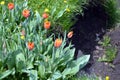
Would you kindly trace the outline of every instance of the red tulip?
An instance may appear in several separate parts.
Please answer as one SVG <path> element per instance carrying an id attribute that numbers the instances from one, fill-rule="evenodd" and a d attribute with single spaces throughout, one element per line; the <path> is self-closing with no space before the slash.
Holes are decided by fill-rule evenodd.
<path id="1" fill-rule="evenodd" d="M 22 15 L 26 18 L 28 18 L 30 15 L 30 11 L 26 9 L 24 11 L 23 9 Z"/>
<path id="2" fill-rule="evenodd" d="M 49 17 L 49 14 L 45 13 L 43 13 L 42 17 L 45 18 L 45 19 Z"/>
<path id="3" fill-rule="evenodd" d="M 8 3 L 8 9 L 12 10 L 14 7 L 14 3 Z"/>
<path id="4" fill-rule="evenodd" d="M 45 21 L 44 23 L 44 27 L 45 29 L 49 29 L 51 25 L 51 22 L 49 21 Z"/>
<path id="5" fill-rule="evenodd" d="M 29 50 L 32 50 L 34 47 L 34 42 L 28 42 L 27 45 Z"/>

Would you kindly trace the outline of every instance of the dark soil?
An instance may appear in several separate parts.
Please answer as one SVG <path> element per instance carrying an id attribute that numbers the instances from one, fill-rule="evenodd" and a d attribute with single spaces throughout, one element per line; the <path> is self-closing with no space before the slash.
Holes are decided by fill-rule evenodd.
<path id="1" fill-rule="evenodd" d="M 75 25 L 72 26 L 72 30 L 74 31 L 74 34 L 72 38 L 72 42 L 74 45 L 76 49 L 75 56 L 75 58 L 84 54 L 90 54 L 91 56 L 90 60 L 86 66 L 82 69 L 87 73 L 90 74 L 94 74 L 94 73 L 98 76 L 102 76 L 103 78 L 107 75 L 110 76 L 110 80 L 120 80 L 120 48 L 120 28 L 118 28 L 112 31 L 108 32 L 107 33 L 108 16 L 105 11 L 102 5 L 96 5 L 92 6 L 90 5 L 85 9 L 84 10 L 84 16 L 78 15 L 76 17 L 78 20 Z M 111 37 L 111 44 L 118 47 L 118 53 L 113 63 L 115 67 L 113 69 L 108 63 L 102 62 L 98 62 L 98 58 L 104 53 L 104 51 L 100 46 L 98 43 L 103 37 L 105 35 L 107 35 Z"/>
<path id="2" fill-rule="evenodd" d="M 108 75 L 109 77 L 110 75 L 110 80 L 120 80 L 120 75 L 119 77 L 120 73 L 120 36 L 119 38 L 120 34 L 120 28 L 116 28 L 115 30 L 108 32 L 105 34 L 108 35 L 111 39 L 111 43 L 112 45 L 117 47 L 118 51 L 117 55 L 112 64 L 115 66 L 114 68 L 109 65 L 111 64 L 104 62 L 98 62 L 98 58 L 102 55 L 101 54 L 105 53 L 103 51 L 105 50 L 96 50 L 98 49 L 94 50 L 93 55 L 94 59 L 93 57 L 94 61 L 92 65 L 89 69 L 89 70 L 91 73 L 95 73 L 96 75 L 104 77 Z"/>
<path id="3" fill-rule="evenodd" d="M 84 16 L 78 15 L 76 17 L 78 20 L 75 25 L 74 24 L 72 28 L 74 33 L 74 34 L 72 38 L 72 42 L 75 46 L 76 50 L 75 54 L 75 58 L 77 58 L 78 55 L 86 54 L 90 54 L 91 56 L 91 58 L 89 64 L 88 63 L 87 67 L 91 65 L 93 61 L 93 52 L 96 48 L 96 45 L 98 45 L 98 41 L 102 38 L 105 33 L 107 25 L 108 17 L 108 15 L 106 14 L 104 9 L 102 5 L 94 5 L 93 7 L 93 3 L 92 5 L 88 5 L 84 10 Z"/>
<path id="4" fill-rule="evenodd" d="M 105 11 L 101 5 L 96 5 L 92 6 L 90 5 L 85 9 L 84 10 L 84 16 L 79 16 L 81 15 L 76 16 L 78 20 L 76 23 L 72 28 L 74 32 L 74 35 L 72 39 L 73 43 L 75 46 L 77 50 L 76 51 L 76 55 L 77 55 L 79 50 L 81 50 L 85 53 L 87 54 L 91 54 L 93 51 L 94 49 L 95 51 L 95 46 L 96 46 L 99 39 L 102 38 L 103 34 L 104 35 L 106 29 L 108 18 L 107 13 L 106 15 Z"/>

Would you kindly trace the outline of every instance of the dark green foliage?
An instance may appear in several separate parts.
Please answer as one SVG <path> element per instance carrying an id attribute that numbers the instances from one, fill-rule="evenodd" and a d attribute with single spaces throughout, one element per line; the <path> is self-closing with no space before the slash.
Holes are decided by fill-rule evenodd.
<path id="1" fill-rule="evenodd" d="M 103 48 L 104 46 L 105 51 L 103 56 L 100 58 L 99 57 L 99 61 L 111 62 L 115 59 L 117 51 L 117 48 L 113 46 L 110 44 L 111 38 L 109 36 L 105 36 L 103 39 L 103 41 L 98 44 L 101 44 Z"/>
<path id="2" fill-rule="evenodd" d="M 109 28 L 114 27 L 115 27 L 115 26 L 119 21 L 120 23 L 120 11 L 117 6 L 117 1 L 115 0 L 106 0 L 104 4 L 105 9 L 107 14 L 108 14 L 108 25 L 107 25 Z"/>

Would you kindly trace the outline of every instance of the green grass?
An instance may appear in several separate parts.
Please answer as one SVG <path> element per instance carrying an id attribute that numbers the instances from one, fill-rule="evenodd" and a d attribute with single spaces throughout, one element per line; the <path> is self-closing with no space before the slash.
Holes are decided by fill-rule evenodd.
<path id="1" fill-rule="evenodd" d="M 104 5 L 105 7 L 106 12 L 108 15 L 108 26 L 109 28 L 117 26 L 115 25 L 120 22 L 120 9 L 118 9 L 117 5 L 117 1 L 115 0 L 106 0 Z"/>

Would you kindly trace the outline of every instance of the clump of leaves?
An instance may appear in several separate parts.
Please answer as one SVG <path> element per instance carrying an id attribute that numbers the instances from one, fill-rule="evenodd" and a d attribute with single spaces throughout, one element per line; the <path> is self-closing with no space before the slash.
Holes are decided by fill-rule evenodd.
<path id="1" fill-rule="evenodd" d="M 98 43 L 100 44 L 104 47 L 106 47 L 111 46 L 110 42 L 111 38 L 108 36 L 104 36 L 103 39 L 103 41 Z"/>
<path id="2" fill-rule="evenodd" d="M 99 58 L 99 61 L 112 62 L 115 58 L 117 52 L 117 48 L 112 46 L 110 43 L 111 38 L 109 36 L 105 36 L 103 39 L 103 42 L 99 42 L 99 44 L 100 44 L 104 47 L 105 51 L 103 56 Z"/>

